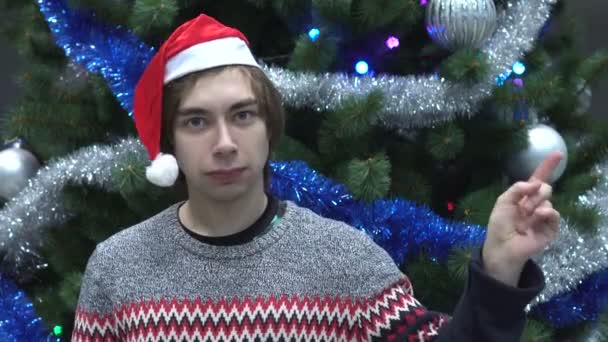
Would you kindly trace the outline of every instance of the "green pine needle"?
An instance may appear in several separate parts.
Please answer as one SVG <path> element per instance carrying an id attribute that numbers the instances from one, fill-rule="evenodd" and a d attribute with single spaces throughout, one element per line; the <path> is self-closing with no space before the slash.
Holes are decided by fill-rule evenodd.
<path id="1" fill-rule="evenodd" d="M 452 55 L 443 62 L 441 66 L 441 74 L 449 80 L 453 82 L 463 83 L 469 85 L 473 85 L 478 83 L 486 77 L 489 71 L 489 66 L 487 56 L 478 50 L 470 49 L 462 49 Z"/>
<path id="2" fill-rule="evenodd" d="M 147 183 L 145 175 L 145 163 L 139 154 L 133 152 L 126 156 L 125 160 L 120 162 L 116 163 L 111 172 L 112 178 L 113 188 L 118 189 L 123 196 L 127 197 L 131 194 L 138 193 L 147 187 Z"/>
<path id="3" fill-rule="evenodd" d="M 331 21 L 345 22 L 349 20 L 351 11 L 352 0 L 313 0 L 312 3 L 316 9 L 326 20 Z"/>
<path id="4" fill-rule="evenodd" d="M 528 102 L 530 106 L 536 108 L 539 112 L 543 112 L 547 109 L 556 104 L 565 94 L 565 87 L 562 79 L 559 74 L 557 74 L 550 72 L 543 72 L 539 72 L 528 75 L 522 96 Z"/>
<path id="5" fill-rule="evenodd" d="M 391 181 L 390 176 L 391 165 L 385 153 L 379 153 L 374 156 L 365 160 L 356 159 L 348 163 L 346 167 L 344 179 L 345 184 L 353 193 L 356 198 L 366 201 L 371 201 L 382 198 L 387 196 L 390 186 Z"/>
<path id="6" fill-rule="evenodd" d="M 555 209 L 559 211 L 561 216 L 568 219 L 571 226 L 577 231 L 582 234 L 596 234 L 601 220 L 600 208 L 594 206 L 590 207 L 582 206 L 575 203 L 574 204 L 570 202 L 565 205 L 564 200 L 556 199 L 554 205 Z"/>
<path id="7" fill-rule="evenodd" d="M 550 66 L 552 62 L 550 54 L 546 50 L 541 47 L 537 47 L 527 56 L 526 60 L 526 64 L 529 69 L 534 70 L 541 70 L 546 68 Z"/>
<path id="8" fill-rule="evenodd" d="M 320 72 L 327 71 L 334 61 L 336 57 L 338 48 L 336 40 L 329 37 L 326 29 L 321 29 L 321 33 L 318 38 L 313 42 L 307 34 L 303 34 L 298 38 L 289 63 L 288 67 L 293 70 L 304 71 L 309 71 Z"/>
<path id="9" fill-rule="evenodd" d="M 512 110 L 514 106 L 516 101 L 515 94 L 513 87 L 505 85 L 495 87 L 492 96 L 491 101 L 496 108 L 496 110 L 507 111 Z"/>
<path id="10" fill-rule="evenodd" d="M 455 249 L 450 255 L 447 262 L 448 269 L 451 274 L 457 279 L 463 282 L 468 279 L 468 270 L 471 259 L 472 261 L 472 257 L 473 249 Z"/>
<path id="11" fill-rule="evenodd" d="M 161 32 L 166 30 L 173 25 L 173 23 L 178 13 L 178 6 L 175 0 L 136 0 L 133 7 L 133 11 L 130 20 L 130 25 L 134 30 L 137 33 L 143 36 L 152 33 Z"/>
<path id="12" fill-rule="evenodd" d="M 335 121 L 335 133 L 338 138 L 359 138 L 369 133 L 373 122 L 376 117 L 377 113 L 381 110 L 383 102 L 383 93 L 379 90 L 374 90 L 366 97 L 362 99 L 353 97 L 346 100 L 344 104 L 337 110 L 329 114 Z"/>
<path id="13" fill-rule="evenodd" d="M 322 122 L 318 135 L 318 140 L 317 144 L 318 146 L 319 152 L 325 160 L 335 160 L 340 157 L 338 156 L 339 148 L 339 142 L 337 137 L 335 133 L 337 123 L 333 120 L 328 117 Z"/>
<path id="14" fill-rule="evenodd" d="M 57 91 L 51 95 L 49 90 L 52 90 L 59 72 L 59 69 L 51 65 L 41 64 L 35 64 L 15 78 L 17 85 L 24 90 L 30 90 L 41 98 L 46 97 L 57 96 Z"/>
<path id="15" fill-rule="evenodd" d="M 569 176 L 560 183 L 561 187 L 560 191 L 569 193 L 573 195 L 582 193 L 594 187 L 598 183 L 600 179 L 596 175 L 585 173 L 586 174 L 573 175 Z"/>
<path id="16" fill-rule="evenodd" d="M 466 155 L 475 158 L 482 157 L 483 159 L 500 161 L 505 156 L 513 155 L 528 147 L 528 132 L 525 126 L 511 122 L 499 120 L 470 120 L 465 127 L 467 140 L 466 143 Z M 491 142 L 491 148 L 486 147 L 488 142 Z"/>
<path id="17" fill-rule="evenodd" d="M 299 141 L 285 134 L 281 139 L 280 143 L 273 152 L 272 160 L 301 160 L 306 161 L 311 168 L 318 170 L 322 167 L 321 161 L 317 155 L 305 145 Z"/>
<path id="18" fill-rule="evenodd" d="M 82 274 L 77 272 L 73 272 L 65 274 L 60 284 L 59 296 L 63 301 L 67 307 L 75 307 L 77 303 L 81 285 L 82 279 Z"/>
<path id="19" fill-rule="evenodd" d="M 427 147 L 430 152 L 436 159 L 444 161 L 445 160 L 449 160 L 454 158 L 462 152 L 465 140 L 464 132 L 459 127 L 452 123 L 449 123 L 441 127 L 432 130 L 428 136 Z"/>
<path id="20" fill-rule="evenodd" d="M 417 257 L 413 258 L 407 262 L 405 272 L 412 279 L 415 291 L 414 296 L 421 302 L 439 312 L 453 312 L 464 287 L 464 283 L 458 279 L 454 278 L 444 265 L 434 261 L 427 255 L 422 253 Z"/>
<path id="21" fill-rule="evenodd" d="M 411 201 L 418 203 L 424 203 L 430 206 L 432 194 L 432 187 L 429 183 L 428 178 L 417 172 L 411 169 L 401 170 L 397 169 L 393 164 L 393 173 L 399 177 L 393 177 L 391 192 L 395 194 L 396 196 L 406 198 Z"/>
<path id="22" fill-rule="evenodd" d="M 114 1 L 102 0 L 68 0 L 68 7 L 85 11 L 90 10 L 94 11 L 97 18 L 102 22 L 112 25 L 123 25 L 127 23 L 133 2 L 134 1 L 121 1 L 112 0 Z"/>
<path id="23" fill-rule="evenodd" d="M 608 309 L 604 309 L 604 312 L 600 317 L 597 324 L 597 330 L 598 330 L 600 334 L 601 342 L 607 342 L 608 340 Z"/>
<path id="24" fill-rule="evenodd" d="M 297 15 L 298 13 L 302 13 L 305 9 L 307 5 L 307 1 L 297 0 L 272 0 L 272 5 L 276 12 L 278 12 L 282 16 L 286 18 Z"/>
<path id="25" fill-rule="evenodd" d="M 540 322 L 535 320 L 527 320 L 520 342 L 553 342 L 553 333 L 551 328 Z"/>
<path id="26" fill-rule="evenodd" d="M 502 186 L 495 184 L 469 193 L 463 198 L 459 202 L 456 209 L 456 213 L 459 218 L 468 222 L 484 226 L 487 225 L 490 215 L 493 209 L 496 198 L 503 192 Z"/>
<path id="27" fill-rule="evenodd" d="M 422 12 L 419 5 L 413 0 L 401 0 L 397 1 L 391 0 L 360 0 L 356 9 L 356 19 L 361 24 L 363 29 L 369 30 L 373 30 L 387 25 L 393 23 L 402 28 L 408 28 L 414 25 L 420 17 Z"/>
<path id="28" fill-rule="evenodd" d="M 585 80 L 589 83 L 592 83 L 601 77 L 605 75 L 608 70 L 608 49 L 604 49 L 597 52 L 582 62 L 577 71 L 577 78 Z"/>
<path id="29" fill-rule="evenodd" d="M 369 144 L 371 138 L 372 140 L 373 133 L 370 125 L 361 124 L 357 127 L 360 129 L 354 136 L 342 135 L 336 134 L 341 128 L 341 119 L 338 113 L 333 112 L 328 114 L 322 122 L 318 135 L 318 148 L 319 152 L 325 161 L 327 161 L 326 165 L 336 165 L 342 162 L 350 160 L 359 156 L 372 154 L 371 150 L 376 146 Z M 361 136 L 364 132 L 366 134 Z"/>

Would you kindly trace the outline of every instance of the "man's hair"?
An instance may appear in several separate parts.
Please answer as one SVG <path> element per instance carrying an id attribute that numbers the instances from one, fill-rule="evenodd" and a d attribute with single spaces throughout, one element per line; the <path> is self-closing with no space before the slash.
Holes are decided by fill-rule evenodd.
<path id="1" fill-rule="evenodd" d="M 161 152 L 174 154 L 174 124 L 178 110 L 184 94 L 191 91 L 198 79 L 206 75 L 216 75 L 228 69 L 233 69 L 242 73 L 249 80 L 251 88 L 258 105 L 258 114 L 264 120 L 269 140 L 269 148 L 270 152 L 276 147 L 284 131 L 285 121 L 285 113 L 282 105 L 280 93 L 262 70 L 256 67 L 243 65 L 231 65 L 213 68 L 188 74 L 165 85 L 163 92 L 162 126 L 161 137 Z M 271 172 L 268 159 L 264 167 L 264 187 L 267 192 L 270 186 Z M 177 183 L 185 183 L 185 178 L 181 170 Z M 180 186 L 185 184 L 176 184 Z"/>

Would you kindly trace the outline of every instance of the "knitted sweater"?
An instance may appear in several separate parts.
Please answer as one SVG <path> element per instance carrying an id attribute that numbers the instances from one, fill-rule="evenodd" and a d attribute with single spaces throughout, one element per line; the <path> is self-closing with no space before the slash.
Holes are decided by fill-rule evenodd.
<path id="1" fill-rule="evenodd" d="M 531 261 L 524 267 L 519 288 L 508 287 L 483 274 L 479 253 L 470 265 L 469 280 L 453 317 L 427 310 L 415 299 L 410 281 L 398 268 L 387 253 L 363 233 L 343 223 L 321 217 L 290 202 L 285 202 L 286 207 L 280 220 L 275 220 L 265 233 L 244 244 L 229 246 L 220 246 L 202 242 L 186 232 L 179 221 L 177 204 L 141 223 L 118 233 L 97 246 L 88 263 L 83 280 L 76 315 L 72 341 L 383 341 L 518 341 L 523 327 L 525 305 L 540 292 L 544 284 L 543 272 Z"/>

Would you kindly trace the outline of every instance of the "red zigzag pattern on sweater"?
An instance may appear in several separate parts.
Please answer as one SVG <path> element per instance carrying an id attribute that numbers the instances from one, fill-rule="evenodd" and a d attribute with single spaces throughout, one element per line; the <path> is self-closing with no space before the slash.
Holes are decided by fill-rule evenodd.
<path id="1" fill-rule="evenodd" d="M 381 336 L 390 340 L 404 336 L 420 316 L 428 313 L 412 295 L 412 287 L 408 279 L 404 278 L 370 299 L 353 300 L 348 297 L 306 297 L 292 296 L 265 297 L 213 301 L 209 300 L 165 299 L 135 302 L 119 307 L 111 314 L 102 315 L 77 309 L 73 341 L 217 341 L 278 340 L 282 339 L 348 341 L 370 341 Z M 425 341 L 428 337 L 437 335 L 437 331 L 447 320 L 442 316 L 422 325 L 417 331 L 409 333 L 408 341 Z"/>

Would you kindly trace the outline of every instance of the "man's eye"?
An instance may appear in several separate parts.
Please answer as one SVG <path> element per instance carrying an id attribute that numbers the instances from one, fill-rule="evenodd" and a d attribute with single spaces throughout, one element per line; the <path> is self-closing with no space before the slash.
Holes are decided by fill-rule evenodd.
<path id="1" fill-rule="evenodd" d="M 193 128 L 200 128 L 204 127 L 205 123 L 203 118 L 199 117 L 193 117 L 195 118 L 191 118 L 186 121 L 186 125 Z"/>
<path id="2" fill-rule="evenodd" d="M 238 121 L 249 121 L 254 117 L 254 113 L 251 111 L 240 111 L 242 112 L 238 112 L 235 116 L 235 119 Z"/>

